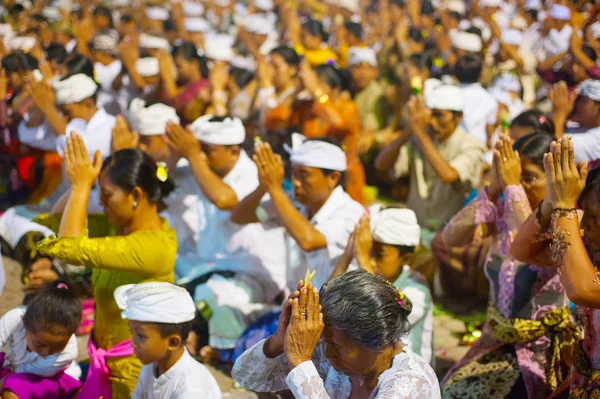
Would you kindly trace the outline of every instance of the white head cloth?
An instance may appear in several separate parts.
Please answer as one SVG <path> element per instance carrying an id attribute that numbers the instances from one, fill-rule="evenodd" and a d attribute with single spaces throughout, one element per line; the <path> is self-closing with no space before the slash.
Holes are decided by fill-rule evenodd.
<path id="1" fill-rule="evenodd" d="M 254 4 L 256 8 L 264 12 L 269 12 L 273 10 L 274 6 L 273 0 L 255 0 Z"/>
<path id="2" fill-rule="evenodd" d="M 571 18 L 571 10 L 569 7 L 558 4 L 553 4 L 550 8 L 550 17 L 554 19 L 566 21 L 569 21 Z"/>
<path id="3" fill-rule="evenodd" d="M 595 22 L 595 23 L 591 25 L 591 28 L 592 36 L 596 39 L 600 38 L 600 20 L 599 22 Z"/>
<path id="4" fill-rule="evenodd" d="M 244 69 L 251 72 L 255 72 L 257 69 L 256 63 L 253 57 L 245 57 L 238 55 L 236 55 L 229 61 L 230 65 L 237 68 Z"/>
<path id="5" fill-rule="evenodd" d="M 127 116 L 132 126 L 140 135 L 145 136 L 164 135 L 166 131 L 166 126 L 167 122 L 173 122 L 179 124 L 180 120 L 174 108 L 161 103 L 157 103 L 147 107 L 145 101 L 139 98 L 135 98 L 131 102 L 129 107 Z"/>
<path id="6" fill-rule="evenodd" d="M 90 77 L 84 74 L 76 74 L 64 80 L 56 80 L 53 82 L 53 86 L 56 96 L 56 103 L 59 105 L 77 103 L 93 96 L 98 89 L 97 83 Z"/>
<path id="7" fill-rule="evenodd" d="M 338 0 L 338 5 L 339 7 L 347 10 L 353 13 L 358 13 L 360 9 L 358 0 Z"/>
<path id="8" fill-rule="evenodd" d="M 91 42 L 91 46 L 93 50 L 107 53 L 112 54 L 116 54 L 118 50 L 117 48 L 119 39 L 118 32 L 111 30 L 96 33 Z"/>
<path id="9" fill-rule="evenodd" d="M 482 41 L 481 37 L 474 33 L 452 30 L 450 33 L 450 37 L 452 45 L 454 48 L 463 50 L 471 52 L 482 52 Z"/>
<path id="10" fill-rule="evenodd" d="M 509 45 L 512 45 L 519 46 L 522 44 L 523 40 L 523 35 L 521 31 L 514 29 L 506 29 L 502 31 L 502 36 L 501 38 L 503 42 Z"/>
<path id="11" fill-rule="evenodd" d="M 12 50 L 17 50 L 28 51 L 32 49 L 36 44 L 36 40 L 34 37 L 24 36 L 15 36 L 10 39 L 9 46 Z"/>
<path id="12" fill-rule="evenodd" d="M 47 6 L 49 7 L 45 7 L 42 11 L 42 15 L 51 22 L 61 19 L 61 15 L 60 11 L 57 7 L 53 7 Z"/>
<path id="13" fill-rule="evenodd" d="M 539 10 L 543 8 L 542 1 L 540 0 L 526 0 L 525 2 L 524 9 L 527 10 Z"/>
<path id="14" fill-rule="evenodd" d="M 462 0 L 450 0 L 446 2 L 446 6 L 448 10 L 459 13 L 461 15 L 465 15 L 466 13 L 466 6 L 464 1 Z"/>
<path id="15" fill-rule="evenodd" d="M 291 163 L 296 165 L 324 169 L 333 170 L 342 172 L 346 171 L 347 165 L 346 155 L 342 149 L 336 145 L 320 140 L 305 140 L 298 148 L 294 148 L 291 152 Z"/>
<path id="16" fill-rule="evenodd" d="M 225 8 L 230 6 L 231 4 L 231 0 L 214 0 L 214 3 L 213 3 L 215 6 Z"/>
<path id="17" fill-rule="evenodd" d="M 139 58 L 136 62 L 135 66 L 137 73 L 143 77 L 149 77 L 159 75 L 160 71 L 158 59 L 151 57 L 145 57 L 143 58 Z"/>
<path id="18" fill-rule="evenodd" d="M 202 4 L 188 0 L 183 3 L 183 12 L 185 17 L 198 17 L 203 15 L 204 13 L 204 7 Z"/>
<path id="19" fill-rule="evenodd" d="M 225 61 L 229 62 L 234 56 L 233 46 L 235 39 L 229 35 L 219 34 L 211 34 L 206 36 L 205 41 L 205 54 L 207 58 L 218 61 Z"/>
<path id="20" fill-rule="evenodd" d="M 515 15 L 510 21 L 510 27 L 514 29 L 520 30 L 524 30 L 528 28 L 528 23 L 526 19 L 520 15 Z"/>
<path id="21" fill-rule="evenodd" d="M 464 108 L 464 94 L 462 89 L 454 85 L 444 84 L 438 80 L 434 79 L 429 79 L 425 81 L 423 93 L 425 104 L 429 109 L 446 110 L 462 112 Z"/>
<path id="22" fill-rule="evenodd" d="M 201 17 L 186 17 L 184 20 L 184 29 L 189 32 L 200 32 L 204 33 L 208 32 L 211 28 L 210 23 L 205 19 Z"/>
<path id="23" fill-rule="evenodd" d="M 372 48 L 366 47 L 351 47 L 349 50 L 349 65 L 350 67 L 364 63 L 371 65 L 369 66 L 377 67 L 377 63 L 376 52 Z"/>
<path id="24" fill-rule="evenodd" d="M 162 282 L 148 282 L 150 283 L 130 284 L 118 287 L 114 293 L 114 297 L 119 307 L 122 311 L 121 315 L 123 319 L 144 322 L 157 323 L 178 324 L 190 321 L 195 318 L 196 308 L 194 301 L 188 292 L 183 288 L 170 283 Z"/>
<path id="25" fill-rule="evenodd" d="M 213 121 L 214 122 L 209 121 L 215 116 L 211 115 L 204 115 L 193 122 L 191 126 L 192 132 L 197 139 L 207 144 L 224 145 L 238 145 L 244 142 L 246 133 L 245 128 L 241 120 L 236 117 L 232 118 L 228 117 L 221 122 Z"/>
<path id="26" fill-rule="evenodd" d="M 458 30 L 463 31 L 465 31 L 469 29 L 472 25 L 471 21 L 467 19 L 463 19 L 459 22 L 458 26 Z M 453 31 L 452 29 L 451 32 Z"/>
<path id="27" fill-rule="evenodd" d="M 503 3 L 503 0 L 482 0 L 481 2 L 481 6 L 486 7 L 502 7 Z"/>
<path id="28" fill-rule="evenodd" d="M 600 80 L 592 79 L 588 79 L 583 82 L 578 86 L 577 90 L 578 94 L 582 95 L 595 101 L 600 103 Z"/>
<path id="29" fill-rule="evenodd" d="M 373 240 L 388 245 L 417 246 L 420 242 L 420 228 L 414 211 L 406 208 L 389 208 L 385 209 L 381 204 L 376 204 L 369 207 L 370 223 Z"/>
<path id="30" fill-rule="evenodd" d="M 480 29 L 482 33 L 482 38 L 484 41 L 488 41 L 491 37 L 492 33 L 490 28 L 483 19 L 479 17 L 474 17 L 471 25 Z"/>
<path id="31" fill-rule="evenodd" d="M 146 15 L 150 20 L 167 21 L 169 18 L 169 12 L 167 9 L 160 7 L 148 7 L 146 10 Z"/>
<path id="32" fill-rule="evenodd" d="M 265 16 L 261 14 L 253 14 L 244 18 L 243 22 L 245 29 L 249 32 L 255 33 L 261 35 L 268 35 L 276 30 L 272 22 Z"/>
<path id="33" fill-rule="evenodd" d="M 168 40 L 164 38 L 145 34 L 140 34 L 140 47 L 147 49 L 163 49 L 169 51 L 170 49 L 170 45 Z"/>
<path id="34" fill-rule="evenodd" d="M 511 92 L 520 93 L 522 87 L 519 78 L 515 75 L 511 73 L 504 73 L 496 78 L 492 84 L 492 88 L 496 88 L 503 91 Z"/>

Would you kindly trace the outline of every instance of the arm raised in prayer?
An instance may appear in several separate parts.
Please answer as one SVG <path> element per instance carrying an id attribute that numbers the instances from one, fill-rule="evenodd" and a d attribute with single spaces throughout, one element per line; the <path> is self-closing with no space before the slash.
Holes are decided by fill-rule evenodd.
<path id="1" fill-rule="evenodd" d="M 203 194 L 218 208 L 222 210 L 231 210 L 238 204 L 238 198 L 236 192 L 219 177 L 216 173 L 212 171 L 207 161 L 206 156 L 201 149 L 198 140 L 189 132 L 179 125 L 169 121 L 166 128 L 168 143 L 174 150 L 188 160 L 193 174 Z"/>
<path id="2" fill-rule="evenodd" d="M 259 185 L 254 192 L 251 193 L 238 203 L 233 209 L 231 213 L 231 220 L 237 224 L 247 224 L 260 222 L 256 214 L 256 213 L 262 199 L 267 193 L 266 187 Z"/>
<path id="3" fill-rule="evenodd" d="M 375 167 L 378 171 L 382 172 L 386 172 L 392 169 L 400 154 L 400 150 L 410 137 L 410 133 L 407 131 L 401 131 L 398 137 L 380 151 L 375 160 Z"/>

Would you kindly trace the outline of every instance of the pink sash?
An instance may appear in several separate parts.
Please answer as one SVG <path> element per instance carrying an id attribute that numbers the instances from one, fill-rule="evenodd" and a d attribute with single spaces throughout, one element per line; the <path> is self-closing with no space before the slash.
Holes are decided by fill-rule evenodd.
<path id="1" fill-rule="evenodd" d="M 107 351 L 96 346 L 92 336 L 88 345 L 88 351 L 90 358 L 90 365 L 85 383 L 77 398 L 94 399 L 112 399 L 109 377 L 109 370 L 105 360 L 109 358 L 131 356 L 134 352 L 130 339 L 117 344 Z"/>

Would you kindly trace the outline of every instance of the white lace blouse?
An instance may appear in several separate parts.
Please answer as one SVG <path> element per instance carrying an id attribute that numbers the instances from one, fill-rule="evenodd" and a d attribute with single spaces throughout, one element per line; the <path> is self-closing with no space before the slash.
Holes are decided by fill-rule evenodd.
<path id="1" fill-rule="evenodd" d="M 319 344 L 313 354 L 312 362 L 304 362 L 291 371 L 284 354 L 271 360 L 263 354 L 264 339 L 253 347 L 245 352 L 235 363 L 232 373 L 235 380 L 245 388 L 260 392 L 274 392 L 290 388 L 296 399 L 346 399 L 350 396 L 352 387 L 349 377 L 335 370 L 325 356 L 325 348 L 323 343 Z M 377 386 L 370 395 L 370 399 L 395 399 L 399 398 L 414 399 L 437 399 L 441 397 L 438 380 L 433 370 L 427 362 L 405 348 L 405 351 L 395 356 L 391 367 L 380 375 Z"/>

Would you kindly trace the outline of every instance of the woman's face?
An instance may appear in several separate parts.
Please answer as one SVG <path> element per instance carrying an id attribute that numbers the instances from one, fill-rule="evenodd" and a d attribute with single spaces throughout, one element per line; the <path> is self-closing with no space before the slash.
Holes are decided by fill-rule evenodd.
<path id="1" fill-rule="evenodd" d="M 297 73 L 297 68 L 291 66 L 287 64 L 282 56 L 278 54 L 273 54 L 271 58 L 271 63 L 273 67 L 274 73 L 273 78 L 273 82 L 274 86 L 278 89 L 284 88 L 290 84 L 293 80 Z"/>
<path id="2" fill-rule="evenodd" d="M 100 205 L 104 207 L 104 212 L 111 224 L 117 226 L 124 226 L 129 224 L 133 217 L 134 209 L 134 199 L 132 193 L 126 193 L 124 190 L 112 183 L 108 174 L 109 166 L 100 175 L 99 181 L 100 185 Z"/>
<path id="3" fill-rule="evenodd" d="M 521 183 L 532 209 L 536 209 L 544 198 L 546 194 L 546 177 L 542 168 L 531 161 L 529 158 L 523 157 L 521 161 L 522 172 L 521 177 Z"/>
<path id="4" fill-rule="evenodd" d="M 177 55 L 174 59 L 177 69 L 179 76 L 186 80 L 190 80 L 193 75 L 194 77 L 195 72 L 199 70 L 198 64 L 196 60 L 187 60 L 183 55 Z"/>
<path id="5" fill-rule="evenodd" d="M 21 74 L 17 72 L 12 72 L 7 74 L 8 82 L 8 86 L 14 91 L 22 89 L 24 85 L 24 80 Z"/>
<path id="6" fill-rule="evenodd" d="M 292 181 L 294 188 L 295 198 L 302 204 L 306 206 L 316 203 L 324 202 L 331 192 L 331 187 L 333 183 L 333 174 L 326 176 L 322 170 L 318 168 L 309 167 L 305 166 L 293 165 L 292 170 Z"/>
<path id="7" fill-rule="evenodd" d="M 302 43 L 305 48 L 309 50 L 316 50 L 320 48 L 321 44 L 321 37 L 317 35 L 315 35 L 311 33 L 307 30 L 306 29 L 302 29 Z"/>
<path id="8" fill-rule="evenodd" d="M 326 347 L 326 357 L 337 371 L 348 376 L 366 376 L 372 373 L 375 368 L 378 357 L 377 353 L 353 342 L 344 331 L 335 328 L 326 324 L 324 329 L 323 336 Z"/>
<path id="9" fill-rule="evenodd" d="M 96 15 L 94 18 L 94 23 L 96 27 L 97 30 L 101 30 L 106 29 L 109 27 L 110 21 L 106 16 L 102 15 Z"/>
<path id="10" fill-rule="evenodd" d="M 581 229 L 584 231 L 584 236 L 587 241 L 593 244 L 596 248 L 600 248 L 600 202 L 596 191 L 593 191 L 582 201 L 583 217 L 580 224 Z"/>

